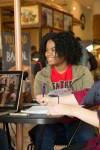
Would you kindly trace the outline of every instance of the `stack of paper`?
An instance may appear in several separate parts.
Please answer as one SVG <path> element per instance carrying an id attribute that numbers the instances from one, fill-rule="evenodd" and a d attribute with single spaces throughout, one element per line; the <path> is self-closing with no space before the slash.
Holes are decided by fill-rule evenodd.
<path id="1" fill-rule="evenodd" d="M 48 106 L 43 106 L 37 105 L 39 106 L 33 106 L 27 109 L 23 110 L 21 110 L 21 112 L 31 114 L 47 114 L 48 112 Z"/>

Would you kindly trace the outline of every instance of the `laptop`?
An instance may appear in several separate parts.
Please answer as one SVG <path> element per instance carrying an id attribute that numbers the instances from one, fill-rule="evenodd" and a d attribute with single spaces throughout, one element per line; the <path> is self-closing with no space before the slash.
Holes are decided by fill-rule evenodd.
<path id="1" fill-rule="evenodd" d="M 19 103 L 21 92 L 22 83 L 23 79 L 23 72 L 21 71 L 0 71 L 0 115 L 4 115 L 12 112 L 17 112 L 19 107 Z"/>

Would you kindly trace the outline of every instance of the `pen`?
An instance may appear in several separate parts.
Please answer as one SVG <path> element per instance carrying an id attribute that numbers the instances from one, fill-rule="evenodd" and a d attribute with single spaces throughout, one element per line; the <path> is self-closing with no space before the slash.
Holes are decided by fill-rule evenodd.
<path id="1" fill-rule="evenodd" d="M 42 94 L 43 98 L 46 92 L 46 87 L 44 82 L 42 85 Z"/>
<path id="2" fill-rule="evenodd" d="M 59 94 L 58 96 L 58 105 L 59 103 Z"/>

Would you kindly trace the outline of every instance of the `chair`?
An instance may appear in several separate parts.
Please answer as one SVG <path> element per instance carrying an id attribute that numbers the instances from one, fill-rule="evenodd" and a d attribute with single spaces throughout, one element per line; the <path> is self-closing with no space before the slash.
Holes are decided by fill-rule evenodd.
<path id="1" fill-rule="evenodd" d="M 34 143 L 32 141 L 29 145 L 28 143 L 27 150 L 35 150 Z"/>

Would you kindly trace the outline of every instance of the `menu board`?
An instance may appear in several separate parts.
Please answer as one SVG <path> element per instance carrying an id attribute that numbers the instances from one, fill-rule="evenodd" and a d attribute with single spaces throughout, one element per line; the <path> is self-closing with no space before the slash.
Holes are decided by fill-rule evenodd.
<path id="1" fill-rule="evenodd" d="M 34 5 L 32 6 L 25 6 L 21 7 L 21 25 L 32 25 L 40 23 L 39 22 L 39 6 L 38 5 Z"/>
<path id="2" fill-rule="evenodd" d="M 2 58 L 3 58 L 2 61 L 2 66 L 3 70 L 8 70 L 12 67 L 15 66 L 15 42 L 14 33 L 8 32 L 4 32 L 3 35 L 2 40 L 3 38 L 2 42 L 3 40 L 2 47 L 3 45 Z M 31 63 L 30 59 L 31 61 L 30 54 L 30 34 L 28 33 L 22 33 L 22 56 L 23 64 L 25 65 L 29 65 L 29 67 Z"/>
<path id="3" fill-rule="evenodd" d="M 63 19 L 64 21 L 63 17 L 63 13 L 59 11 L 55 11 L 54 9 L 54 28 L 55 28 L 63 30 Z"/>

